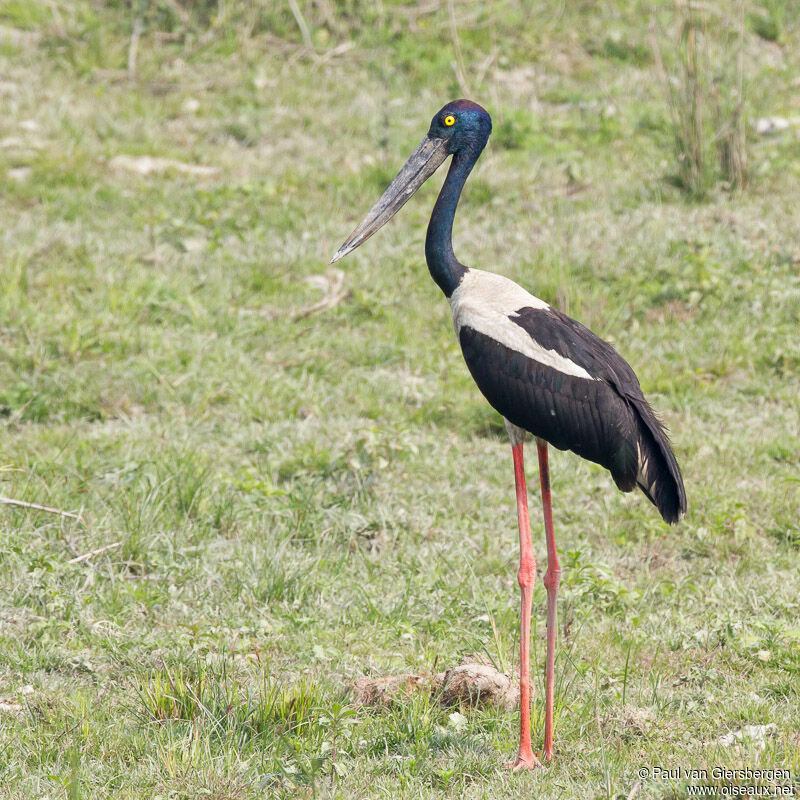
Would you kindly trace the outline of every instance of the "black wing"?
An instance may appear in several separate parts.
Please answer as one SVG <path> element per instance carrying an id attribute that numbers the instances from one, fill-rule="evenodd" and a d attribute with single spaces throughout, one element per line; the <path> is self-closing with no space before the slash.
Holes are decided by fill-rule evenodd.
<path id="1" fill-rule="evenodd" d="M 656 506 L 666 521 L 675 522 L 685 513 L 686 499 L 680 471 L 665 432 L 643 395 L 636 374 L 614 349 L 584 326 L 556 310 L 524 307 L 508 317 L 527 333 L 536 344 L 561 356 L 587 372 L 594 380 L 565 373 L 502 344 L 489 336 L 464 325 L 460 331 L 460 343 L 469 369 L 478 386 L 491 405 L 513 423 L 563 450 L 569 450 L 608 469 L 619 488 L 628 492 L 638 485 Z"/>

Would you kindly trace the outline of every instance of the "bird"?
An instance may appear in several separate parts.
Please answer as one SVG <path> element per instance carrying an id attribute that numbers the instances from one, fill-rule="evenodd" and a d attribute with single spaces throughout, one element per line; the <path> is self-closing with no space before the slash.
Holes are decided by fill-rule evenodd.
<path id="1" fill-rule="evenodd" d="M 545 709 L 543 760 L 550 761 L 554 754 L 553 721 L 556 636 L 556 607 L 561 571 L 553 528 L 548 446 L 570 451 L 607 469 L 618 488 L 627 493 L 638 487 L 669 524 L 676 523 L 686 514 L 687 500 L 681 472 L 664 427 L 645 398 L 634 371 L 612 346 L 581 324 L 502 275 L 465 266 L 455 257 L 452 240 L 453 223 L 463 187 L 486 145 L 493 127 L 489 113 L 474 101 L 460 99 L 447 103 L 433 116 L 427 134 L 377 202 L 333 256 L 331 264 L 351 252 L 387 223 L 448 157 L 452 159 L 429 221 L 424 252 L 431 276 L 449 301 L 455 332 L 469 372 L 488 403 L 502 415 L 510 440 L 515 480 L 520 562 L 517 578 L 521 593 L 520 634 L 520 732 L 517 759 L 507 765 L 515 770 L 544 766 L 532 749 L 530 726 L 530 630 L 532 595 L 537 569 L 530 528 L 523 449 L 531 437 L 536 441 L 548 563 L 543 579 L 547 597 L 546 622 Z"/>

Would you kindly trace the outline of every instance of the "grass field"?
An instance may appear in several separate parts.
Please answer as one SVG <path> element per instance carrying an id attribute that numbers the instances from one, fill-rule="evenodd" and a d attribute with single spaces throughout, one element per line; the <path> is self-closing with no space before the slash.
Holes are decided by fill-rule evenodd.
<path id="1" fill-rule="evenodd" d="M 715 184 L 701 203 L 675 187 L 676 162 L 668 111 L 650 49 L 650 4 L 513 2 L 216 4 L 142 3 L 145 23 L 130 76 L 132 11 L 122 3 L 0 1 L 0 496 L 80 514 L 82 518 L 0 504 L 0 796 L 12 798 L 565 798 L 683 798 L 691 781 L 639 776 L 641 768 L 789 768 L 794 776 L 771 783 L 800 787 L 800 130 L 757 138 L 750 123 L 761 116 L 800 116 L 800 14 L 789 0 L 747 4 L 745 46 L 750 186 L 736 195 Z M 449 310 L 423 264 L 424 229 L 441 178 L 433 179 L 391 225 L 342 263 L 342 292 L 318 308 L 338 279 L 326 263 L 425 133 L 433 112 L 467 91 L 494 114 L 495 132 L 465 191 L 454 234 L 461 260 L 510 276 L 609 339 L 635 368 L 647 395 L 667 423 L 684 473 L 690 509 L 684 523 L 668 529 L 642 495 L 620 495 L 606 472 L 567 453 L 552 453 L 555 525 L 562 563 L 555 762 L 546 772 L 511 774 L 501 765 L 515 754 L 518 715 L 496 710 L 454 712 L 423 696 L 381 711 L 354 708 L 347 690 L 354 678 L 453 666 L 466 653 L 486 653 L 503 671 L 517 669 L 518 551 L 510 452 L 500 419 L 473 387 L 453 335 Z M 534 747 L 541 745 L 544 589 L 538 580 L 534 596 Z M 672 3 L 654 11 L 669 71 L 676 53 Z M 735 7 L 711 3 L 713 47 L 730 41 Z M 727 746 L 720 737 L 745 725 L 769 726 L 766 737 Z M 545 561 L 538 493 L 532 493 L 534 549 Z"/>

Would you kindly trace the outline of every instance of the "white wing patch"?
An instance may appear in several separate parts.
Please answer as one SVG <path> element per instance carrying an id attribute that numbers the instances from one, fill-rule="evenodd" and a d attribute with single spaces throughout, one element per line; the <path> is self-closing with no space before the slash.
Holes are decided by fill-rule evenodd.
<path id="1" fill-rule="evenodd" d="M 462 327 L 467 326 L 524 355 L 542 364 L 565 374 L 591 380 L 595 379 L 584 368 L 553 350 L 544 348 L 524 329 L 512 321 L 518 309 L 526 307 L 544 310 L 550 308 L 548 304 L 529 293 L 513 281 L 503 276 L 475 269 L 469 269 L 449 299 L 455 330 L 458 337 Z"/>
<path id="2" fill-rule="evenodd" d="M 653 494 L 654 488 L 656 484 L 657 480 L 649 482 L 646 476 L 648 471 L 649 461 L 648 457 L 643 453 L 639 442 L 637 440 L 637 450 L 638 464 L 637 483 L 644 488 L 649 494 Z"/>

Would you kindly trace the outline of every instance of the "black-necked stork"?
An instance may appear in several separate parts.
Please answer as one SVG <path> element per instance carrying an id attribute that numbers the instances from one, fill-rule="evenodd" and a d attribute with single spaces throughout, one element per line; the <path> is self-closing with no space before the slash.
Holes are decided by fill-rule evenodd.
<path id="1" fill-rule="evenodd" d="M 536 437 L 548 559 L 544 582 L 547 594 L 547 633 L 544 759 L 553 758 L 553 711 L 556 602 L 561 572 L 553 533 L 547 443 L 561 450 L 569 450 L 608 469 L 617 486 L 626 493 L 638 486 L 669 524 L 679 521 L 686 511 L 686 498 L 680 470 L 664 430 L 646 400 L 631 366 L 607 343 L 580 324 L 501 275 L 466 267 L 457 260 L 452 249 L 452 226 L 461 191 L 491 133 L 492 121 L 486 110 L 469 100 L 458 100 L 445 105 L 432 119 L 429 131 L 387 190 L 333 257 L 332 262 L 353 251 L 389 220 L 449 156 L 453 158 L 428 225 L 425 252 L 430 274 L 449 300 L 455 329 L 468 369 L 486 399 L 504 418 L 511 441 L 515 477 L 520 546 L 519 584 L 522 592 L 520 638 L 520 744 L 515 769 L 540 766 L 531 748 L 529 654 L 531 600 L 537 566 L 531 541 L 523 460 L 523 442 L 528 432 Z"/>

